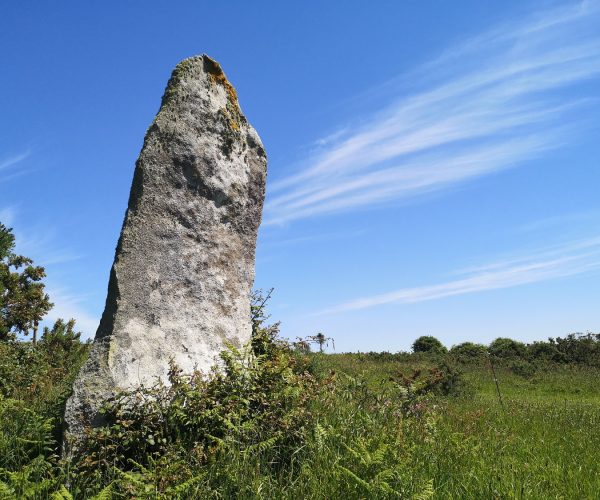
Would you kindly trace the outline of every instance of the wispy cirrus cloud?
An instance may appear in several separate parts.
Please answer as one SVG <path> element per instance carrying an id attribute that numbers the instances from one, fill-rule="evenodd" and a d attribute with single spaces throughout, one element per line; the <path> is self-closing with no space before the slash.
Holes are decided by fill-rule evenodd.
<path id="1" fill-rule="evenodd" d="M 306 159 L 296 173 L 271 183 L 265 211 L 265 224 L 274 224 L 386 203 L 449 187 L 468 180 L 517 165 L 567 143 L 581 125 L 581 120 L 570 120 L 571 112 L 597 104 L 593 92 L 565 93 L 569 88 L 600 76 L 600 33 L 595 28 L 600 20 L 599 3 L 585 2 L 536 14 L 527 22 L 492 30 L 453 48 L 415 72 L 412 77 L 427 82 L 427 89 L 404 97 L 390 96 L 390 104 L 357 127 L 341 127 L 339 131 L 317 142 L 322 148 L 318 154 Z"/>
<path id="2" fill-rule="evenodd" d="M 13 178 L 23 173 L 22 170 L 14 172 L 14 167 L 19 164 L 25 160 L 30 156 L 31 152 L 30 151 L 26 151 L 21 153 L 11 156 L 0 159 L 0 181 L 5 181 Z"/>
<path id="3" fill-rule="evenodd" d="M 19 163 L 25 159 L 30 156 L 30 152 L 27 151 L 22 153 L 5 158 L 0 161 L 0 171 L 7 169 Z"/>
<path id="4" fill-rule="evenodd" d="M 316 314 L 325 314 L 364 309 L 392 303 L 404 304 L 421 302 L 453 296 L 512 287 L 581 274 L 587 272 L 600 270 L 600 236 L 576 241 L 565 244 L 539 250 L 530 254 L 457 271 L 458 278 L 441 283 L 417 287 L 404 288 L 390 292 L 356 299 L 324 310 Z"/>

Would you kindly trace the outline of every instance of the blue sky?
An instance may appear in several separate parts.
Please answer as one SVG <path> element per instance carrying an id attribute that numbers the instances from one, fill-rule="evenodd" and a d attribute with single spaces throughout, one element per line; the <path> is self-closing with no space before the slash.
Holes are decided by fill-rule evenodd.
<path id="1" fill-rule="evenodd" d="M 600 2 L 483 2 L 479 0 L 455 2 L 220 2 L 46 2 L 20 1 L 0 6 L 0 193 L 0 220 L 15 228 L 19 250 L 47 267 L 47 287 L 56 305 L 49 319 L 74 316 L 86 336 L 93 336 L 105 299 L 108 276 L 126 205 L 135 161 L 173 66 L 184 57 L 206 53 L 219 60 L 238 92 L 242 109 L 261 136 L 269 156 L 268 192 L 257 252 L 257 287 L 276 289 L 269 309 L 289 338 L 322 332 L 335 339 L 336 350 L 406 350 L 418 335 L 433 334 L 449 346 L 467 340 L 487 342 L 501 335 L 528 341 L 579 331 L 600 331 L 600 141 Z"/>

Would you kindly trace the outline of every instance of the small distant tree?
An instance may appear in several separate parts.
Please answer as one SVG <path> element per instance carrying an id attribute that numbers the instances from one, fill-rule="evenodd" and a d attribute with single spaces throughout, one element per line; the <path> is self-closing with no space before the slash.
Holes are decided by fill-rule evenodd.
<path id="1" fill-rule="evenodd" d="M 493 356 L 501 358 L 522 358 L 526 356 L 527 352 L 527 348 L 524 343 L 508 338 L 497 338 L 489 345 L 489 353 Z"/>
<path id="2" fill-rule="evenodd" d="M 320 332 L 315 335 L 307 337 L 304 341 L 308 343 L 315 343 L 319 345 L 319 352 L 323 352 L 325 346 L 328 346 L 330 341 L 331 341 L 333 345 L 333 338 L 327 337 L 321 332 Z"/>
<path id="3" fill-rule="evenodd" d="M 432 336 L 421 336 L 415 340 L 412 346 L 412 350 L 416 353 L 420 352 L 435 353 L 443 353 L 447 352 L 446 347 L 436 338 Z"/>
<path id="4" fill-rule="evenodd" d="M 326 342 L 326 338 L 324 334 L 320 332 L 315 335 L 315 342 L 318 343 L 320 352 L 323 352 L 323 348 Z"/>
<path id="5" fill-rule="evenodd" d="M 34 265 L 31 259 L 14 253 L 15 239 L 12 230 L 0 223 L 0 341 L 5 341 L 14 338 L 17 333 L 27 334 L 33 330 L 33 340 L 36 341 L 38 323 L 53 305 L 44 290 L 44 285 L 41 280 L 45 277 L 45 271 L 43 267 Z"/>
<path id="6" fill-rule="evenodd" d="M 454 346 L 450 349 L 450 353 L 464 359 L 478 358 L 484 356 L 487 352 L 487 348 L 485 345 L 471 342 L 465 342 Z"/>

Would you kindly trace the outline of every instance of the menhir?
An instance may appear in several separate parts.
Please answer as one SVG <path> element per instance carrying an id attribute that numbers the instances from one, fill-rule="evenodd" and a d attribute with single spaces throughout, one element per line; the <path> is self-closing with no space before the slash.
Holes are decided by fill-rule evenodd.
<path id="1" fill-rule="evenodd" d="M 204 55 L 186 59 L 175 68 L 169 81 L 158 113 L 146 134 L 143 147 L 136 165 L 128 207 L 111 271 L 105 308 L 89 358 L 78 375 L 66 407 L 65 449 L 67 454 L 76 453 L 88 427 L 102 424 L 101 406 L 117 392 L 155 384 L 159 378 L 166 382 L 171 360 L 185 372 L 210 369 L 227 342 L 239 347 L 251 338 L 250 295 L 253 282 L 257 231 L 260 223 L 265 190 L 267 160 L 260 138 L 241 112 L 235 91 L 217 62 Z"/>

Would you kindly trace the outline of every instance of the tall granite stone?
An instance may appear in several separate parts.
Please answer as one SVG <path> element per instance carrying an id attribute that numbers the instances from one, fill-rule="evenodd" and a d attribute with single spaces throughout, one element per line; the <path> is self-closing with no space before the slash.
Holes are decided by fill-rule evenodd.
<path id="1" fill-rule="evenodd" d="M 241 112 L 235 90 L 226 78 L 218 63 L 203 55 L 184 60 L 174 70 L 166 88 L 159 111 L 147 132 L 135 170 L 128 207 L 110 276 L 106 304 L 89 358 L 78 375 L 71 398 L 67 401 L 65 442 L 67 453 L 75 452 L 87 426 L 97 426 L 103 422 L 98 410 L 104 402 L 118 391 L 154 384 L 159 378 L 166 382 L 170 359 L 186 372 L 210 369 L 227 342 L 239 347 L 250 339 L 250 293 L 254 278 L 255 245 L 264 200 L 267 159 L 260 138 Z"/>

